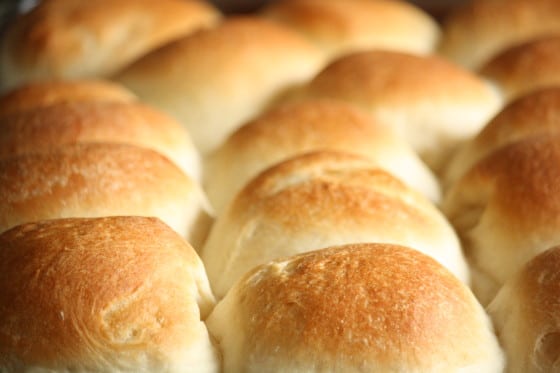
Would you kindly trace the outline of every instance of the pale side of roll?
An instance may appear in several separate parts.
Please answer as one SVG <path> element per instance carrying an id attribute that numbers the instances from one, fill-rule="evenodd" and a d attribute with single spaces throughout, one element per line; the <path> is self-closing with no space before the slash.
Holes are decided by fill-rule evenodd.
<path id="1" fill-rule="evenodd" d="M 447 372 L 502 373 L 503 358 L 489 319 L 467 286 L 434 260 L 419 252 L 402 246 L 382 244 L 357 244 L 332 247 L 295 256 L 282 258 L 257 267 L 238 281 L 225 298 L 219 302 L 207 320 L 208 329 L 218 342 L 223 354 L 224 373 L 289 372 L 413 372 L 418 373 Z"/>
<path id="2" fill-rule="evenodd" d="M 122 215 L 156 216 L 184 237 L 198 250 L 203 242 L 211 222 L 205 197 L 200 187 L 168 159 L 154 151 L 136 146 L 104 143 L 92 143 L 63 146 L 49 152 L 24 154 L 0 160 L 0 195 L 2 199 L 0 206 L 0 233 L 18 224 L 46 219 L 73 217 L 94 217 Z"/>
<path id="3" fill-rule="evenodd" d="M 290 159 L 268 169 L 254 178 L 236 197 L 222 215 L 218 216 L 201 253 L 212 286 L 217 297 L 222 298 L 234 282 L 253 267 L 279 257 L 293 255 L 327 246 L 361 242 L 377 242 L 402 244 L 424 252 L 438 260 L 464 282 L 468 282 L 469 274 L 457 236 L 443 215 L 431 202 L 396 178 L 367 159 L 346 153 L 332 152 L 317 152 L 303 155 Z"/>
<path id="4" fill-rule="evenodd" d="M 232 132 L 244 122 L 256 115 L 285 90 L 307 81 L 323 66 L 324 56 L 315 46 L 293 30 L 270 21 L 254 17 L 230 17 L 215 28 L 196 33 L 171 43 L 139 60 L 117 76 L 116 80 L 128 87 L 144 101 L 172 115 L 187 127 L 196 145 L 202 154 L 206 154 L 215 148 Z"/>
<path id="5" fill-rule="evenodd" d="M 170 41 L 199 29 L 212 26 L 221 18 L 220 13 L 209 3 L 197 0 L 97 0 L 93 1 L 71 0 L 43 0 L 33 9 L 15 19 L 6 29 L 0 48 L 0 90 L 6 90 L 27 82 L 61 78 L 107 77 L 148 52 Z"/>
<path id="6" fill-rule="evenodd" d="M 310 100 L 282 105 L 272 108 L 238 129 L 215 151 L 208 156 L 205 165 L 205 178 L 204 187 L 210 201 L 217 213 L 223 211 L 225 207 L 250 179 L 274 164 L 296 155 L 316 150 L 335 150 L 356 153 L 372 160 L 433 201 L 439 201 L 440 194 L 438 181 L 426 165 L 421 161 L 408 144 L 388 127 L 370 117 L 367 112 L 342 101 L 324 100 Z"/>
<path id="7" fill-rule="evenodd" d="M 156 218 L 126 217 L 108 217 L 91 219 L 78 218 L 53 220 L 21 225 L 0 234 L 0 371 L 8 373 L 27 372 L 129 372 L 139 373 L 219 372 L 219 355 L 212 344 L 204 321 L 215 304 L 202 263 L 193 248 L 167 226 Z"/>
<path id="8" fill-rule="evenodd" d="M 152 149 L 166 156 L 191 177 L 198 181 L 201 177 L 200 157 L 186 129 L 171 117 L 148 106 L 137 102 L 93 101 L 79 101 L 51 104 L 51 105 L 0 117 L 0 159 L 24 153 L 48 151 L 58 146 L 77 143 L 98 142 L 108 142 L 135 145 Z"/>

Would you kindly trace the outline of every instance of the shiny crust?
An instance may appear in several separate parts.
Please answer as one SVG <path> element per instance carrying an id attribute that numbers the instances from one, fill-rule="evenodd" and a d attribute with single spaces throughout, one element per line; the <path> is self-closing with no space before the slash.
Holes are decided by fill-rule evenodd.
<path id="1" fill-rule="evenodd" d="M 282 256 L 288 256 L 332 245 L 360 242 L 384 242 L 408 245 L 435 257 L 445 265 L 463 281 L 468 282 L 468 271 L 455 233 L 443 216 L 427 199 L 366 159 L 345 153 L 327 151 L 306 154 L 285 161 L 261 173 L 246 186 L 217 220 L 202 251 L 202 257 L 216 296 L 220 298 L 241 275 L 255 266 Z"/>
<path id="2" fill-rule="evenodd" d="M 193 249 L 184 240 L 158 219 L 135 217 L 111 217 L 94 219 L 61 219 L 22 225 L 0 235 L 0 370 L 7 372 L 18 372 L 39 369 L 54 371 L 88 371 L 183 372 L 185 366 L 196 366 L 198 371 L 217 372 L 218 360 L 202 321 L 212 309 L 214 302 L 202 263 Z"/>
<path id="3" fill-rule="evenodd" d="M 374 371 L 447 371 L 498 372 L 501 366 L 500 351 L 484 311 L 467 288 L 434 260 L 414 250 L 400 246 L 379 244 L 357 244 L 330 248 L 270 262 L 254 269 L 243 277 L 216 307 L 206 322 L 209 329 L 219 342 L 224 355 L 224 369 L 230 372 L 255 372 L 260 371 L 301 372 L 316 370 L 353 372 Z"/>
<path id="4" fill-rule="evenodd" d="M 2 88 L 13 87 L 24 82 L 52 78 L 71 78 L 97 76 L 108 76 L 149 51 L 172 40 L 202 27 L 207 27 L 217 22 L 220 16 L 216 9 L 204 2 L 196 0 L 102 0 L 91 1 L 73 0 L 47 0 L 41 2 L 36 8 L 17 19 L 7 31 L 0 55 L 0 80 Z"/>
<path id="5" fill-rule="evenodd" d="M 499 95 L 484 81 L 475 75 L 436 56 L 417 56 L 405 53 L 377 50 L 346 55 L 331 63 L 316 76 L 303 91 L 303 97 L 326 97 L 348 101 L 363 107 L 382 122 L 390 126 L 407 140 L 429 166 L 438 172 L 444 164 L 449 151 L 462 141 L 476 133 L 491 115 L 499 109 L 501 102 Z"/>
<path id="6" fill-rule="evenodd" d="M 558 234 L 560 226 L 560 195 L 557 191 L 557 187 L 560 183 L 560 136 L 556 134 L 546 134 L 526 139 L 501 148 L 480 161 L 453 186 L 445 197 L 442 208 L 462 237 L 466 254 L 473 266 L 481 275 L 477 277 L 473 273 L 473 290 L 485 305 L 491 300 L 500 285 L 521 268 L 523 264 L 539 253 L 554 245 L 558 240 Z"/>
<path id="7" fill-rule="evenodd" d="M 466 1 L 464 6 L 458 8 L 444 20 L 441 42 L 438 48 L 439 53 L 464 66 L 475 69 L 481 66 L 497 54 L 512 46 L 546 34 L 557 33 L 560 29 L 560 3 L 555 0 L 511 0 L 506 3 L 500 0 L 474 0 Z"/>
<path id="8" fill-rule="evenodd" d="M 302 33 L 322 48 L 331 56 L 358 50 L 372 49 L 374 48 L 400 50 L 424 54 L 430 53 L 435 47 L 439 36 L 439 29 L 435 21 L 426 13 L 419 8 L 403 1 L 394 0 L 390 1 L 382 0 L 344 0 L 332 1 L 312 0 L 284 0 L 272 2 L 262 10 L 261 14 L 272 19 L 283 23 Z"/>
<path id="9" fill-rule="evenodd" d="M 29 110 L 0 118 L 0 159 L 20 154 L 45 151 L 61 145 L 89 142 L 105 142 L 131 144 L 156 150 L 173 161 L 185 172 L 196 180 L 200 179 L 200 162 L 199 157 L 187 131 L 177 122 L 170 117 L 147 106 L 136 102 L 79 101 L 52 104 L 48 106 Z"/>
<path id="10" fill-rule="evenodd" d="M 557 69 L 560 63 L 560 36 L 549 36 L 530 41 L 514 47 L 507 49 L 493 58 L 481 68 L 480 73 L 498 85 L 504 93 L 507 99 L 519 97 L 536 89 L 560 84 L 560 74 Z"/>
<path id="11" fill-rule="evenodd" d="M 213 29 L 202 31 L 169 44 L 143 58 L 118 75 L 117 80 L 132 90 L 143 100 L 171 114 L 186 126 L 200 151 L 205 155 L 215 148 L 234 130 L 259 112 L 286 89 L 308 80 L 323 64 L 323 54 L 303 37 L 290 29 L 257 17 L 231 17 Z"/>
<path id="12" fill-rule="evenodd" d="M 166 158 L 158 153 L 147 149 L 126 145 L 93 143 L 64 146 L 50 152 L 16 156 L 0 161 L 0 193 L 3 202 L 0 206 L 0 232 L 22 223 L 48 219 L 68 217 L 94 217 L 120 215 L 156 216 L 160 218 L 183 236 L 187 237 L 194 247 L 198 249 L 208 228 L 209 222 L 202 193 L 197 185 Z"/>
<path id="13" fill-rule="evenodd" d="M 214 152 L 207 158 L 205 189 L 213 206 L 218 212 L 223 210 L 239 190 L 255 175 L 276 163 L 296 155 L 316 150 L 335 150 L 356 153 L 372 160 L 427 196 L 430 200 L 439 201 L 439 185 L 432 173 L 419 159 L 406 142 L 392 132 L 387 126 L 374 120 L 368 113 L 341 101 L 316 99 L 280 105 L 269 110 L 239 128 Z"/>

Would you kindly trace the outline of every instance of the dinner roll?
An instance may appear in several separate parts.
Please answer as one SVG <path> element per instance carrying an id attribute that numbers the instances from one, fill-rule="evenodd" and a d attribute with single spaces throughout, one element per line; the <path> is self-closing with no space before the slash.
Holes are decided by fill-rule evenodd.
<path id="1" fill-rule="evenodd" d="M 439 201 L 440 195 L 438 181 L 428 168 L 418 157 L 404 140 L 394 134 L 390 128 L 374 120 L 368 113 L 341 101 L 319 99 L 286 104 L 273 108 L 239 128 L 214 152 L 207 159 L 205 173 L 205 188 L 210 201 L 217 212 L 222 211 L 235 194 L 254 176 L 275 163 L 305 152 L 329 149 L 351 152 L 365 156 L 381 165 L 412 187 L 420 191 L 432 201 Z"/>
<path id="2" fill-rule="evenodd" d="M 46 151 L 54 147 L 67 144 L 87 142 L 103 142 L 126 143 L 150 148 L 159 152 L 174 162 L 186 173 L 196 180 L 200 180 L 200 159 L 187 131 L 183 126 L 170 117 L 145 105 L 135 102 L 84 101 L 61 103 L 0 117 L 0 159 L 19 154 L 31 152 Z"/>
<path id="3" fill-rule="evenodd" d="M 496 297 L 489 306 L 488 310 L 496 326 L 498 335 L 506 353 L 509 373 L 556 372 L 560 367 L 558 344 L 560 333 L 560 283 L 558 279 L 560 275 L 560 247 L 556 246 L 536 256 L 523 267 L 520 272 L 506 282 Z"/>
<path id="4" fill-rule="evenodd" d="M 293 255 L 327 246 L 360 242 L 374 242 L 395 243 L 410 246 L 434 257 L 464 282 L 468 282 L 468 271 L 456 234 L 444 217 L 428 200 L 367 159 L 345 153 L 329 152 L 317 152 L 303 155 L 283 162 L 261 173 L 244 188 L 216 221 L 202 250 L 202 256 L 212 286 L 217 297 L 222 298 L 234 282 L 253 267 L 279 257 Z"/>
<path id="5" fill-rule="evenodd" d="M 91 219 L 59 219 L 21 225 L 0 235 L 0 371 L 5 372 L 186 372 L 219 372 L 219 360 L 203 321 L 215 304 L 202 263 L 193 249 L 171 229 L 155 218 L 128 217 L 108 217 Z"/>
<path id="6" fill-rule="evenodd" d="M 312 44 L 294 31 L 263 19 L 248 17 L 232 17 L 213 29 L 202 31 L 169 44 L 141 59 L 118 75 L 117 80 L 127 86 L 143 100 L 171 114 L 186 126 L 199 150 L 205 154 L 216 147 L 232 132 L 245 121 L 255 115 L 284 90 L 309 79 L 322 66 L 323 56 Z"/>
<path id="7" fill-rule="evenodd" d="M 435 47 L 439 37 L 439 27 L 433 18 L 419 8 L 405 1 L 395 0 L 278 0 L 269 2 L 261 12 L 262 15 L 283 23 L 302 33 L 319 46 L 330 56 L 334 56 L 354 51 L 377 48 L 400 50 L 423 54 L 430 53 Z"/>
<path id="8" fill-rule="evenodd" d="M 557 85 L 560 84 L 560 73 L 557 68 L 560 63 L 560 29 L 558 35 L 539 38 L 507 49 L 493 58 L 482 67 L 480 71 L 486 78 L 491 80 L 499 86 L 503 92 L 504 96 L 509 100 L 530 92 L 538 88 Z"/>
<path id="9" fill-rule="evenodd" d="M 450 186 L 472 167 L 475 163 L 500 147 L 524 138 L 560 130 L 560 87 L 550 87 L 538 90 L 514 100 L 502 109 L 481 131 L 478 135 L 464 144 L 457 152 L 449 163 L 444 176 L 444 185 Z"/>
<path id="10" fill-rule="evenodd" d="M 389 125 L 409 142 L 427 164 L 437 172 L 441 170 L 449 153 L 457 144 L 475 134 L 489 118 L 500 108 L 501 100 L 497 92 L 484 81 L 475 75 L 436 56 L 419 56 L 393 51 L 373 50 L 348 55 L 333 62 L 325 68 L 305 87 L 300 95 L 304 97 L 326 97 L 349 101 L 364 108 L 380 121 Z"/>
<path id="11" fill-rule="evenodd" d="M 239 372 L 471 372 L 502 372 L 502 354 L 487 316 L 468 288 L 434 260 L 415 250 L 400 246 L 383 244 L 357 244 L 334 247 L 273 261 L 256 268 L 239 280 L 224 299 L 216 307 L 207 320 L 209 331 L 217 340 L 223 352 L 224 373 Z"/>
<path id="12" fill-rule="evenodd" d="M 216 23 L 220 17 L 218 11 L 207 2 L 195 0 L 99 0 L 93 1 L 71 0 L 42 0 L 35 8 L 16 19 L 6 30 L 0 49 L 0 89 L 7 89 L 29 81 L 57 78 L 72 78 L 109 76 L 142 55 L 159 46 L 202 27 L 207 27 Z"/>
<path id="13" fill-rule="evenodd" d="M 91 80 L 55 80 L 40 82 L 27 83 L 0 96 L 0 118 L 13 113 L 64 102 L 89 101 L 107 101 L 130 102 L 135 101 L 135 97 L 130 91 L 115 83 L 109 81 Z"/>
<path id="14" fill-rule="evenodd" d="M 560 3 L 556 0 L 470 0 L 450 13 L 443 22 L 443 30 L 440 44 L 438 50 L 442 55 L 466 67 L 474 69 L 478 68 L 498 53 L 512 46 L 546 34 L 560 32 Z"/>
<path id="15" fill-rule="evenodd" d="M 443 210 L 456 228 L 463 240 L 465 252 L 472 265 L 473 290 L 483 304 L 487 304 L 494 296 L 500 286 L 534 256 L 558 243 L 560 238 L 560 194 L 557 189 L 560 184 L 560 134 L 543 134 L 515 142 L 498 150 L 481 160 L 453 185 L 445 197 L 442 206 Z"/>
<path id="16" fill-rule="evenodd" d="M 203 193 L 196 183 L 165 157 L 151 150 L 129 145 L 101 143 L 62 146 L 49 152 L 24 154 L 0 160 L 0 195 L 3 201 L 0 205 L 0 232 L 19 224 L 46 219 L 73 217 L 94 217 L 118 215 L 134 215 L 158 217 L 188 240 L 195 248 L 199 248 L 207 232 L 210 222 Z"/>

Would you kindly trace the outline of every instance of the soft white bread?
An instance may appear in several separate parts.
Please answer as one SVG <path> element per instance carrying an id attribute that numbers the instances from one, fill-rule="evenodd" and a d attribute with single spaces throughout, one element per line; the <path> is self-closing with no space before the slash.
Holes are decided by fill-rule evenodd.
<path id="1" fill-rule="evenodd" d="M 545 134 L 528 138 L 503 147 L 480 161 L 473 167 L 452 187 L 444 198 L 442 209 L 456 228 L 463 241 L 465 253 L 472 267 L 472 280 L 473 290 L 484 305 L 493 298 L 500 286 L 522 267 L 529 260 L 537 254 L 557 244 L 560 237 L 560 194 L 557 189 L 560 184 L 560 134 Z"/>
<path id="2" fill-rule="evenodd" d="M 456 235 L 451 226 L 437 208 L 424 197 L 367 159 L 345 153 L 331 152 L 319 152 L 306 154 L 283 162 L 263 172 L 250 182 L 236 197 L 223 214 L 217 217 L 201 253 L 212 286 L 217 297 L 222 298 L 234 282 L 253 267 L 279 257 L 292 255 L 333 245 L 361 242 L 373 242 L 394 243 L 410 246 L 434 257 L 464 282 L 468 282 L 468 270 Z"/>
<path id="3" fill-rule="evenodd" d="M 535 90 L 541 88 L 560 84 L 560 74 L 558 67 L 560 64 L 560 35 L 554 35 L 531 40 L 531 41 L 509 48 L 495 56 L 480 68 L 480 73 L 488 79 L 494 82 L 501 90 L 507 100 L 511 100 Z M 560 27 L 558 31 L 560 34 Z"/>
<path id="4" fill-rule="evenodd" d="M 560 32 L 560 3 L 556 0 L 470 0 L 447 16 L 443 23 L 443 31 L 438 51 L 444 56 L 468 68 L 477 69 L 495 55 L 512 46 L 546 34 L 556 33 Z"/>
<path id="5" fill-rule="evenodd" d="M 207 320 L 209 331 L 217 340 L 222 350 L 225 373 L 288 372 L 445 372 L 500 373 L 502 368 L 502 355 L 488 317 L 467 286 L 434 260 L 415 250 L 400 246 L 383 244 L 358 244 L 330 248 L 273 261 L 256 268 L 239 280 L 224 299 L 216 307 Z"/>
<path id="6" fill-rule="evenodd" d="M 560 87 L 550 87 L 538 90 L 514 100 L 506 106 L 472 139 L 468 141 L 454 154 L 445 171 L 443 180 L 446 187 L 453 184 L 477 162 L 500 147 L 525 138 L 551 132 L 556 132 L 560 130 Z"/>
<path id="7" fill-rule="evenodd" d="M 399 50 L 422 54 L 426 54 L 433 51 L 438 41 L 440 30 L 434 19 L 421 9 L 405 1 L 395 0 L 278 0 L 269 2 L 259 14 L 285 24 L 300 32 L 311 40 L 332 57 L 353 51 L 377 48 Z"/>
<path id="8" fill-rule="evenodd" d="M 110 217 L 91 219 L 60 219 L 22 225 L 0 235 L 0 371 L 8 373 L 25 372 L 151 372 L 219 372 L 219 360 L 203 321 L 212 309 L 214 301 L 202 263 L 193 248 L 167 226 L 156 218 L 126 217 Z"/>
<path id="9" fill-rule="evenodd" d="M 217 213 L 221 212 L 238 191 L 255 175 L 276 163 L 301 153 L 317 150 L 335 150 L 357 153 L 374 161 L 428 197 L 431 201 L 439 201 L 440 193 L 438 182 L 427 166 L 421 161 L 408 144 L 388 127 L 375 120 L 366 112 L 350 104 L 339 101 L 324 99 L 319 99 L 286 104 L 272 108 L 238 129 L 215 151 L 209 155 L 205 163 L 205 189 L 209 199 Z"/>
<path id="10" fill-rule="evenodd" d="M 156 150 L 170 159 L 186 173 L 196 180 L 200 180 L 201 168 L 199 155 L 186 129 L 172 118 L 143 104 L 136 102 L 80 101 L 59 103 L 0 117 L 0 159 L 23 153 L 46 151 L 54 147 L 68 144 L 90 142 L 105 142 L 131 144 Z"/>
<path id="11" fill-rule="evenodd" d="M 302 95 L 306 97 L 326 97 L 348 101 L 365 108 L 382 123 L 386 123 L 410 143 L 424 161 L 436 172 L 440 171 L 448 156 L 449 152 L 461 142 L 475 134 L 483 125 L 501 107 L 501 98 L 493 88 L 479 77 L 436 56 L 420 56 L 392 51 L 374 50 L 345 56 L 331 63 L 318 74 L 303 90 Z"/>
<path id="12" fill-rule="evenodd" d="M 129 145 L 92 143 L 62 146 L 49 152 L 24 154 L 0 160 L 0 195 L 2 199 L 0 206 L 0 232 L 19 224 L 46 219 L 73 217 L 96 217 L 118 215 L 154 216 L 159 218 L 187 239 L 198 250 L 208 231 L 211 220 L 208 213 L 205 198 L 199 186 L 163 155 L 151 150 Z"/>
<path id="13" fill-rule="evenodd" d="M 219 12 L 207 2 L 196 0 L 97 0 L 93 1 L 71 0 L 43 0 L 34 9 L 13 21 L 6 31 L 0 49 L 0 90 L 5 90 L 26 82 L 56 78 L 73 78 L 109 76 L 142 55 L 159 46 L 202 27 L 207 27 L 216 23 L 220 17 Z"/>
<path id="14" fill-rule="evenodd" d="M 556 246 L 536 256 L 523 267 L 520 272 L 506 282 L 496 297 L 488 307 L 488 311 L 492 317 L 498 335 L 507 357 L 508 373 L 528 373 L 555 372 L 559 370 L 560 366 L 558 343 L 560 334 L 560 281 L 558 281 L 560 274 L 560 247 Z"/>
<path id="15" fill-rule="evenodd" d="M 307 80 L 321 68 L 323 59 L 323 54 L 302 36 L 288 28 L 256 17 L 234 17 L 226 20 L 215 28 L 199 32 L 172 43 L 144 57 L 122 72 L 117 79 L 134 92 L 143 100 L 169 113 L 186 126 L 199 150 L 205 154 L 216 147 L 241 124 L 259 112 L 284 90 Z"/>
<path id="16" fill-rule="evenodd" d="M 96 101 L 107 101 L 130 102 L 135 101 L 135 96 L 129 91 L 123 87 L 113 82 L 101 80 L 51 80 L 51 81 L 28 83 L 14 89 L 0 96 L 0 118 L 7 115 L 23 111 L 65 102 Z"/>

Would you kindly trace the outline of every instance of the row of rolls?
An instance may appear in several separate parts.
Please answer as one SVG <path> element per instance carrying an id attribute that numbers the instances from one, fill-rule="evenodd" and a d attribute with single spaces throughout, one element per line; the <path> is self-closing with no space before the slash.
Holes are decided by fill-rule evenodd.
<path id="1" fill-rule="evenodd" d="M 554 372 L 560 369 L 560 281 L 560 85 L 560 4 L 553 0 L 472 0 L 449 14 L 441 23 L 411 3 L 398 0 L 274 0 L 251 15 L 225 15 L 209 3 L 198 0 L 44 0 L 6 26 L 0 48 L 0 372 Z"/>

